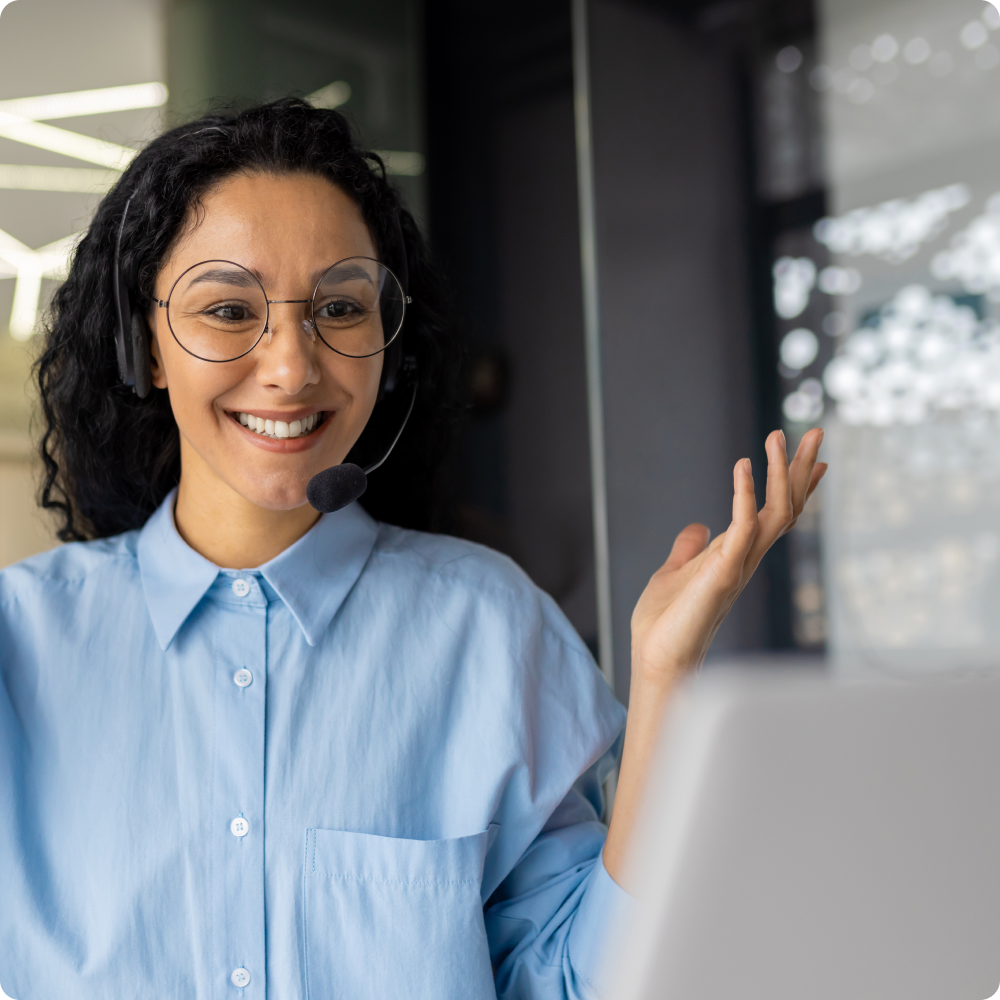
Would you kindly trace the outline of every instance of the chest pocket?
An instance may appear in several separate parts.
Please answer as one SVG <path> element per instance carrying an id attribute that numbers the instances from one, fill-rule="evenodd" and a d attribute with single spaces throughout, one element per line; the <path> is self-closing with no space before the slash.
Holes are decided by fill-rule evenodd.
<path id="1" fill-rule="evenodd" d="M 307 833 L 303 894 L 307 1000 L 496 1000 L 483 916 L 481 886 L 488 832 L 455 839 L 421 841 L 311 828 Z"/>

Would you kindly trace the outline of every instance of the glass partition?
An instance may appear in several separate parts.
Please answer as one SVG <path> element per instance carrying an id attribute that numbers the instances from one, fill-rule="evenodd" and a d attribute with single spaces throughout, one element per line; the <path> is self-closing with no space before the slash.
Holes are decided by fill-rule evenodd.
<path id="1" fill-rule="evenodd" d="M 828 192 L 826 211 L 801 247 L 775 266 L 776 307 L 790 313 L 803 300 L 814 310 L 800 334 L 786 334 L 781 357 L 821 346 L 829 356 L 785 398 L 785 415 L 794 425 L 820 418 L 823 406 L 831 471 L 824 498 L 824 546 L 830 651 L 847 662 L 907 670 L 990 661 L 1000 652 L 1000 623 L 994 610 L 1000 593 L 1000 180 L 997 165 L 1000 152 L 1000 13 L 981 0 L 823 0 L 817 60 L 803 70 L 822 107 Z M 813 411 L 800 402 L 807 388 L 815 399 Z"/>

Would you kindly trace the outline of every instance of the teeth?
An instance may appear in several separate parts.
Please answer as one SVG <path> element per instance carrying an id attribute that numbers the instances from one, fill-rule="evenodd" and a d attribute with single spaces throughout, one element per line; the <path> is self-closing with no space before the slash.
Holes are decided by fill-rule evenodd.
<path id="1" fill-rule="evenodd" d="M 266 420 L 245 412 L 239 412 L 236 417 L 240 423 L 252 431 L 262 435 L 278 439 L 294 438 L 309 434 L 316 426 L 319 420 L 319 414 L 313 414 L 300 420 L 294 420 L 290 422 Z"/>

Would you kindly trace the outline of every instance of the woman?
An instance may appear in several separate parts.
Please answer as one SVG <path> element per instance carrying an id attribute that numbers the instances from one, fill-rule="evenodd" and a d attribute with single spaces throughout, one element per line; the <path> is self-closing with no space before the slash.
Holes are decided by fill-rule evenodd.
<path id="1" fill-rule="evenodd" d="M 608 923 L 629 906 L 627 850 L 658 721 L 677 678 L 700 663 L 719 624 L 769 545 L 792 524 L 825 469 L 816 463 L 820 432 L 809 433 L 789 469 L 780 431 L 769 436 L 767 502 L 758 516 L 748 460 L 736 463 L 733 525 L 710 545 L 704 526 L 686 527 L 634 612 L 629 723 L 563 615 L 508 560 L 475 545 L 379 523 L 357 503 L 321 517 L 306 501 L 311 478 L 346 459 L 373 463 L 385 452 L 416 394 L 411 422 L 363 501 L 373 513 L 425 507 L 455 401 L 456 344 L 420 234 L 372 158 L 365 159 L 339 114 L 289 100 L 180 127 L 149 144 L 102 202 L 57 296 L 38 373 L 44 417 L 45 505 L 62 513 L 64 546 L 0 573 L 0 983 L 15 998 L 160 997 L 593 997 L 598 943 Z M 138 393 L 117 384 L 115 279 L 136 317 L 117 349 Z M 600 784 L 622 749 L 617 801 L 605 840 Z"/>

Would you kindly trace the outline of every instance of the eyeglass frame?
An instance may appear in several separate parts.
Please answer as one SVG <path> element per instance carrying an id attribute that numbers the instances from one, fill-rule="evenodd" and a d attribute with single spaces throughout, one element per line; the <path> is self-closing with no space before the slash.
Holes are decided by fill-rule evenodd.
<path id="1" fill-rule="evenodd" d="M 407 306 L 413 303 L 413 299 L 405 290 L 398 276 L 382 261 L 363 255 L 353 255 L 335 262 L 325 269 L 317 280 L 312 296 L 308 299 L 270 300 L 259 277 L 247 267 L 237 262 L 220 258 L 214 258 L 199 262 L 184 270 L 175 280 L 166 300 L 154 299 L 155 306 L 168 310 L 166 316 L 169 329 L 176 343 L 187 353 L 196 359 L 211 363 L 227 363 L 241 359 L 253 351 L 268 330 L 271 304 L 298 304 L 311 303 L 309 322 L 316 334 L 326 347 L 341 356 L 359 360 L 382 354 L 398 339 L 404 324 Z M 168 307 L 177 285 L 188 272 L 206 263 L 226 263 L 246 271 L 257 283 L 264 297 L 266 308 L 264 324 L 256 340 L 246 351 L 232 358 L 222 359 L 208 359 L 196 354 L 183 344 L 173 329 Z M 333 269 L 346 261 L 355 259 L 369 260 L 382 266 L 394 280 L 402 293 L 403 311 L 398 328 L 390 339 L 378 350 L 365 355 L 350 355 L 340 351 L 330 345 L 320 332 L 315 319 L 315 305 L 316 295 L 325 276 Z"/>

